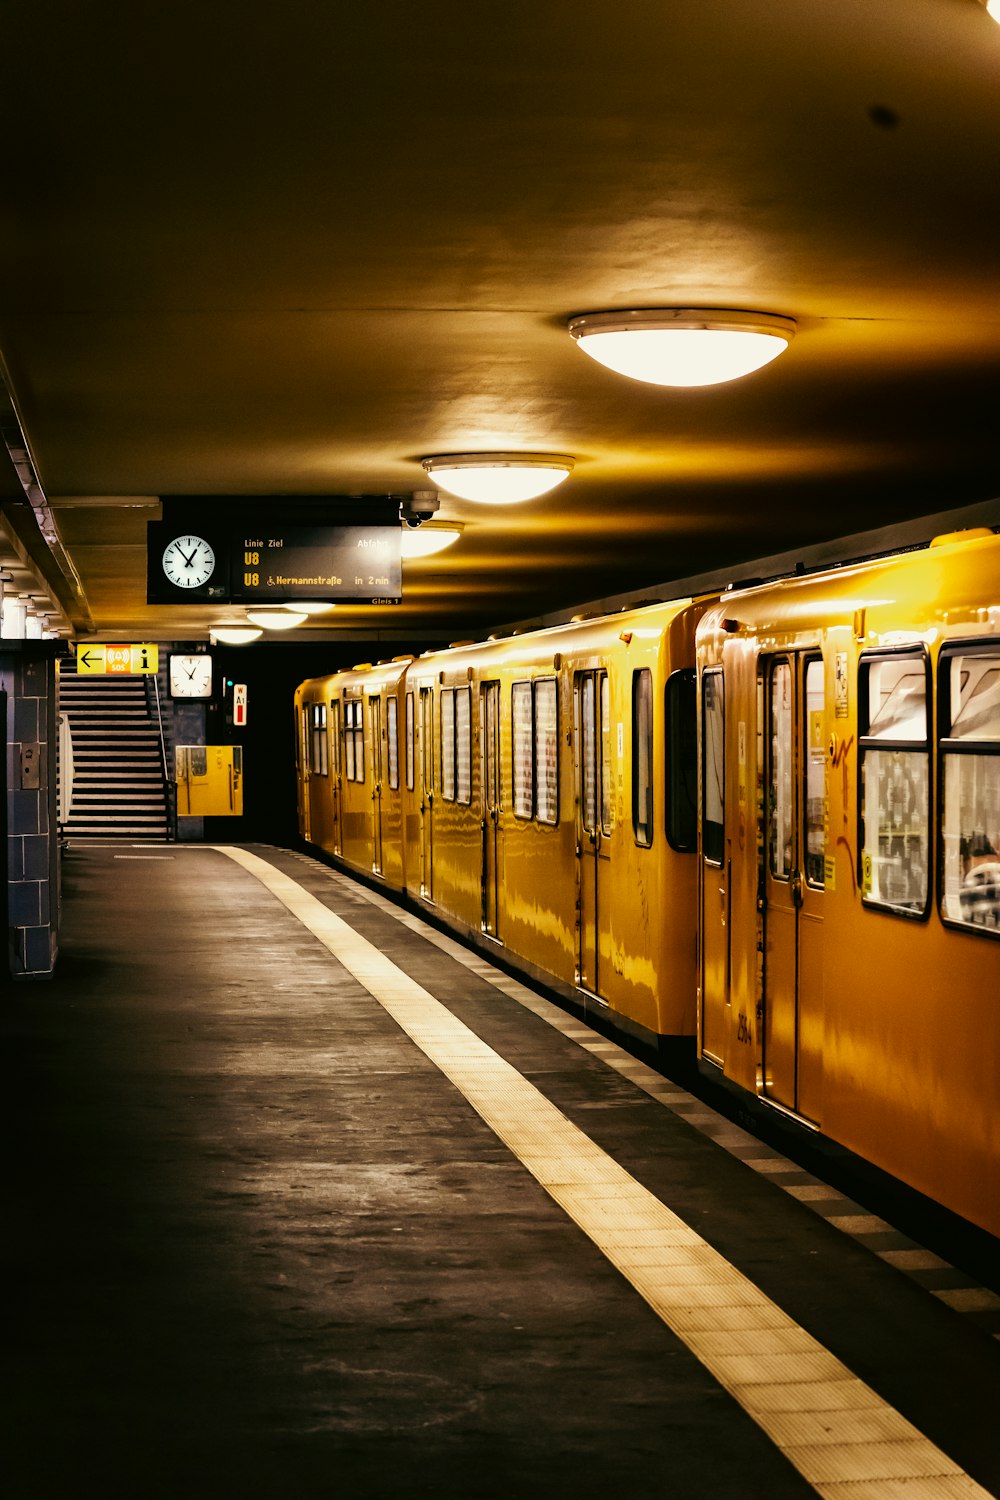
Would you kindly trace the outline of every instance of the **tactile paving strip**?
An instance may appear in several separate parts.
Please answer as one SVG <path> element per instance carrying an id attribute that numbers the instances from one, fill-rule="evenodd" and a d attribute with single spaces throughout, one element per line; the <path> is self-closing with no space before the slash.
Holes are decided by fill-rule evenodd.
<path id="1" fill-rule="evenodd" d="M 252 874 L 315 935 L 457 1087 L 495 1133 L 770 1438 L 820 1495 L 858 1500 L 960 1500 L 988 1496 L 981 1487 L 566 1118 L 553 1104 L 432 996 L 294 880 L 251 852 L 235 847 L 218 848 Z"/>

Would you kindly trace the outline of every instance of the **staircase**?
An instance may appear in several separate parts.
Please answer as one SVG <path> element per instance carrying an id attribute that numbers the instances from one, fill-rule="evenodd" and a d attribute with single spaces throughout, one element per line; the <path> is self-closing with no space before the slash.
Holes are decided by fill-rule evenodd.
<path id="1" fill-rule="evenodd" d="M 122 838 L 167 841 L 169 829 L 158 726 L 148 710 L 144 676 L 77 674 L 75 660 L 60 664 L 59 709 L 68 716 L 72 736 L 74 784 L 69 820 L 62 826 L 67 838 Z"/>

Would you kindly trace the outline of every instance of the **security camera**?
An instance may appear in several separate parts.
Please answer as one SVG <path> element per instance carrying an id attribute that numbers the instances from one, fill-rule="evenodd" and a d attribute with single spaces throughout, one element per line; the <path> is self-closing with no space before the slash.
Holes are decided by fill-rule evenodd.
<path id="1" fill-rule="evenodd" d="M 411 496 L 401 502 L 401 518 L 406 525 L 411 528 L 419 527 L 423 522 L 438 511 L 440 504 L 440 499 L 437 491 L 429 490 L 419 490 L 413 492 Z"/>

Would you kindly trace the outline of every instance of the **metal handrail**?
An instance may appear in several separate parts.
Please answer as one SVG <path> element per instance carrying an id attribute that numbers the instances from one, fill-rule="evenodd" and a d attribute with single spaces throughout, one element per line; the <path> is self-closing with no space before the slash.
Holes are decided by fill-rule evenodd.
<path id="1" fill-rule="evenodd" d="M 167 815 L 167 826 L 168 842 L 175 838 L 176 820 L 174 801 L 175 787 L 169 775 L 165 736 L 158 681 L 158 677 L 155 673 L 146 679 L 152 682 L 158 730 L 161 759 L 161 771 Z"/>

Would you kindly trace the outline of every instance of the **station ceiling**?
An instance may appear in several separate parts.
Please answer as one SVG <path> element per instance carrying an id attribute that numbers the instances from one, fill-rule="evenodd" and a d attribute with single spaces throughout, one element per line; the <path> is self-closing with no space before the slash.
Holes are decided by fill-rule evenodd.
<path id="1" fill-rule="evenodd" d="M 462 540 L 435 559 L 405 564 L 402 605 L 343 607 L 303 628 L 314 637 L 338 631 L 464 635 L 756 559 L 996 498 L 1000 492 L 1000 30 L 977 0 L 705 0 L 531 1 L 478 9 L 446 0 L 345 7 L 313 0 L 253 5 L 183 0 L 162 8 L 96 0 L 11 0 L 5 10 L 7 169 L 0 268 L 0 340 L 9 400 L 4 432 L 20 434 L 38 489 L 29 507 L 17 467 L 5 454 L 0 485 L 5 521 L 33 554 L 78 637 L 198 640 L 232 609 L 145 604 L 145 528 L 164 496 L 408 495 L 427 486 L 421 457 L 482 450 L 553 451 L 576 457 L 572 477 L 546 498 L 496 510 L 442 497 L 439 518 L 462 522 Z M 797 336 L 774 365 L 732 384 L 685 391 L 634 383 L 589 361 L 566 332 L 571 316 L 601 310 L 675 307 L 755 310 L 794 318 Z M 48 542 L 28 535 L 35 515 L 52 521 Z"/>

